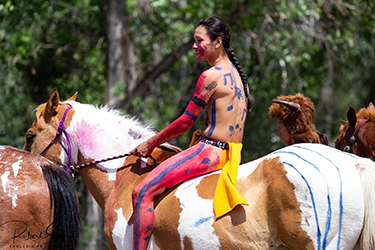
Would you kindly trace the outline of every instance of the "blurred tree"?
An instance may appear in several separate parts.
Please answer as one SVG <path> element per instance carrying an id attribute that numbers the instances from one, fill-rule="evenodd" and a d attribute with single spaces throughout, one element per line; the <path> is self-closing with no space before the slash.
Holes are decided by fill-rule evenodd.
<path id="1" fill-rule="evenodd" d="M 24 136 L 27 129 L 35 118 L 34 109 L 41 103 L 46 101 L 54 88 L 58 89 L 67 98 L 78 91 L 80 100 L 96 104 L 101 104 L 104 97 L 104 88 L 106 84 L 106 60 L 105 31 L 103 27 L 105 21 L 99 0 L 71 1 L 58 1 L 36 0 L 32 2 L 7 0 L 0 4 L 0 45 L 1 49 L 0 58 L 0 79 L 1 83 L 0 100 L 0 144 L 6 144 L 22 148 L 25 140 Z M 96 203 L 85 190 L 80 197 L 82 224 L 82 239 L 80 243 L 80 249 L 105 249 L 105 243 L 101 232 L 103 223 Z"/>

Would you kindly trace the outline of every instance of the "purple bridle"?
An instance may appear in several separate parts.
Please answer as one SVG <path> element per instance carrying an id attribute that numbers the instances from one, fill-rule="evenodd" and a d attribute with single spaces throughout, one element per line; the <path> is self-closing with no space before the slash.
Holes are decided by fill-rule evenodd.
<path id="1" fill-rule="evenodd" d="M 112 160 L 121 158 L 135 154 L 132 152 L 100 160 L 93 161 L 85 163 L 82 164 L 77 166 L 73 166 L 71 162 L 72 156 L 70 140 L 67 132 L 64 125 L 64 122 L 66 118 L 67 114 L 72 107 L 70 106 L 69 106 L 64 113 L 62 120 L 61 120 L 59 125 L 55 136 L 49 144 L 43 149 L 39 155 L 42 155 L 52 144 L 56 139 L 58 139 L 61 146 L 64 150 L 66 153 L 68 158 L 67 161 L 66 170 L 70 175 L 72 172 L 72 170 L 79 169 L 85 167 Z M 67 140 L 67 146 L 65 146 L 60 138 L 61 134 L 64 134 Z M 158 165 L 158 163 L 155 158 L 151 155 L 147 156 L 152 159 L 155 164 Z"/>
<path id="2" fill-rule="evenodd" d="M 72 156 L 71 151 L 71 146 L 70 142 L 69 137 L 65 129 L 64 122 L 68 112 L 72 107 L 70 105 L 66 110 L 61 121 L 59 125 L 55 136 L 52 140 L 44 149 L 39 155 L 41 155 L 51 146 L 53 142 L 57 139 L 59 140 L 60 144 L 66 153 L 68 157 L 67 161 L 66 170 L 69 173 L 71 173 L 71 160 Z M 65 146 L 60 138 L 60 135 L 63 133 L 65 135 L 67 142 L 67 143 L 69 145 Z"/>
<path id="3" fill-rule="evenodd" d="M 352 135 L 348 130 L 349 127 L 346 128 L 346 132 L 344 132 L 350 136 L 349 142 L 349 145 L 346 145 L 343 149 L 344 152 L 354 153 L 353 148 L 354 144 L 356 143 L 358 134 L 363 124 L 364 124 L 370 121 L 367 119 L 363 119 L 357 126 L 356 124 L 354 131 Z"/>

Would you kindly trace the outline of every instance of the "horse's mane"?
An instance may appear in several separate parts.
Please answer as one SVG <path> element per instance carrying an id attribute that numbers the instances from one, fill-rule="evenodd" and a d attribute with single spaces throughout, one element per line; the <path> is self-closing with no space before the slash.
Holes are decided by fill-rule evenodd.
<path id="1" fill-rule="evenodd" d="M 366 108 L 362 108 L 358 111 L 357 116 L 357 121 L 364 120 L 362 119 L 367 119 L 372 122 L 375 123 L 375 111 L 372 109 Z"/>
<path id="2" fill-rule="evenodd" d="M 85 115 L 85 120 L 95 121 L 99 121 L 103 124 L 108 124 L 108 127 L 112 127 L 116 126 L 119 130 L 116 131 L 122 131 L 127 134 L 133 137 L 134 139 L 147 138 L 155 134 L 155 132 L 150 125 L 145 125 L 140 122 L 136 117 L 132 117 L 123 114 L 118 110 L 109 107 L 105 105 L 100 106 L 96 106 L 89 104 L 84 104 L 74 101 L 67 101 L 66 103 L 70 104 L 75 110 L 78 110 Z"/>
<path id="3" fill-rule="evenodd" d="M 366 109 L 365 107 L 362 108 L 356 113 L 357 123 L 364 119 L 367 119 L 372 122 L 375 123 L 375 109 L 373 104 L 371 102 Z M 340 128 L 339 130 L 340 134 L 349 126 L 349 122 L 347 119 L 345 122 L 345 125 Z"/>

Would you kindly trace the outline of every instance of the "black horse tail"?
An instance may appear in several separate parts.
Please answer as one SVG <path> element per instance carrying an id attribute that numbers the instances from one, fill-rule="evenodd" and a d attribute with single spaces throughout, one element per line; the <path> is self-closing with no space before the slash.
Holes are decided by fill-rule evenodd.
<path id="1" fill-rule="evenodd" d="M 49 188 L 51 204 L 51 209 L 53 206 L 54 214 L 51 239 L 49 247 L 49 250 L 55 249 L 57 248 L 63 250 L 74 250 L 76 247 L 79 239 L 80 229 L 79 205 L 75 190 L 70 177 L 61 167 L 54 165 L 51 166 L 44 163 L 41 168 Z"/>

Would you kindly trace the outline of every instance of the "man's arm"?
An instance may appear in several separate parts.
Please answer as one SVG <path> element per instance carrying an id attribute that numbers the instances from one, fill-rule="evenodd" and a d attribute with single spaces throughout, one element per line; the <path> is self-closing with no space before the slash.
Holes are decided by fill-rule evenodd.
<path id="1" fill-rule="evenodd" d="M 143 143 L 138 146 L 135 154 L 138 156 L 147 157 L 153 150 L 157 146 L 161 144 L 169 141 L 179 136 L 184 133 L 191 128 L 196 120 L 204 109 L 213 92 L 214 87 L 210 86 L 206 75 L 207 71 L 203 72 L 198 80 L 194 94 L 189 104 L 182 115 L 170 124 L 163 130 L 152 137 L 147 141 Z"/>

